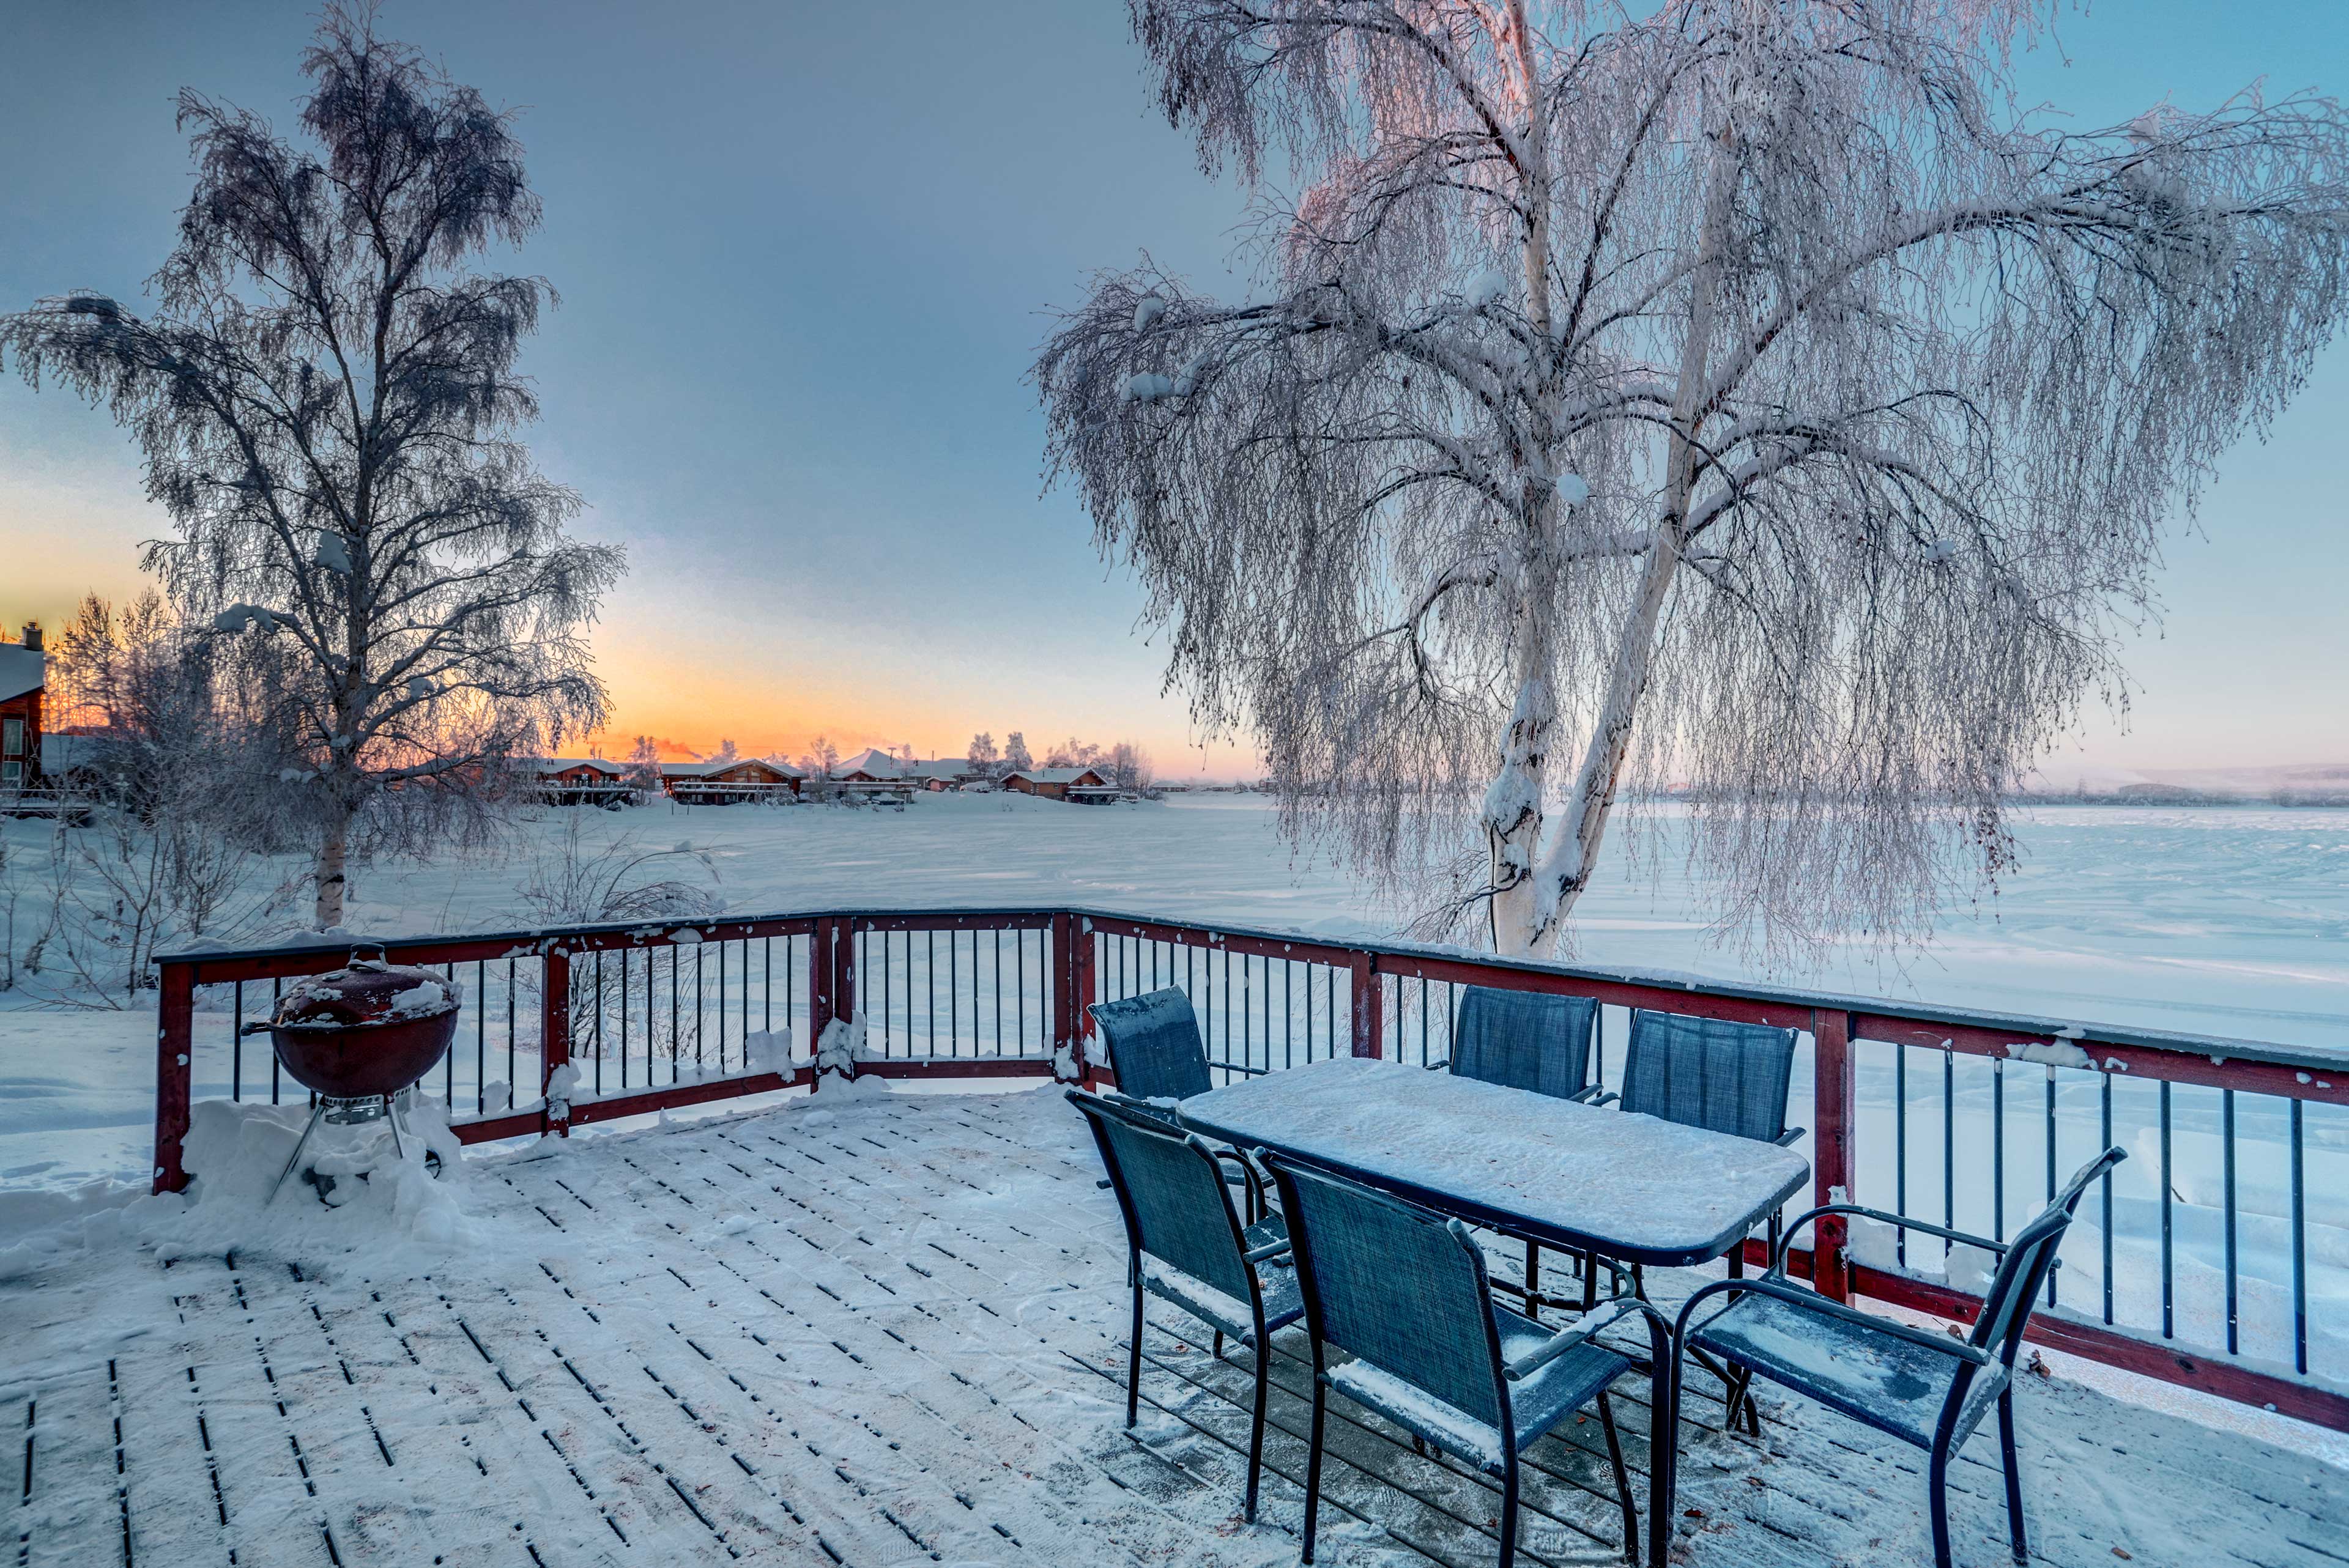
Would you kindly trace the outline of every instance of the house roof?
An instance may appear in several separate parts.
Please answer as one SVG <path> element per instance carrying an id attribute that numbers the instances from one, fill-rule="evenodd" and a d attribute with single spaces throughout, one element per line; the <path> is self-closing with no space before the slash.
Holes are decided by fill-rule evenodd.
<path id="1" fill-rule="evenodd" d="M 894 779 L 906 776 L 909 770 L 907 765 L 892 754 L 876 748 L 869 748 L 864 751 L 840 761 L 833 769 L 833 777 L 844 777 L 861 772 L 877 779 Z"/>
<path id="2" fill-rule="evenodd" d="M 1106 777 L 1092 767 L 1031 769 L 1016 771 L 1007 778 L 1022 779 L 1038 783 L 1075 784 L 1089 777 L 1106 785 Z"/>
<path id="3" fill-rule="evenodd" d="M 42 689 L 45 684 L 46 653 L 29 650 L 17 644 L 0 644 L 0 702 Z"/>
<path id="4" fill-rule="evenodd" d="M 731 759 L 688 762 L 663 762 L 658 766 L 662 778 L 679 779 L 709 779 L 751 764 L 771 770 L 785 778 L 804 778 L 804 771 L 788 762 L 762 758 L 736 758 Z"/>
<path id="5" fill-rule="evenodd" d="M 543 773 L 561 772 L 581 768 L 587 768 L 616 777 L 625 771 L 626 764 L 616 760 L 596 757 L 575 757 L 572 758 L 546 758 L 534 759 L 533 766 Z"/>

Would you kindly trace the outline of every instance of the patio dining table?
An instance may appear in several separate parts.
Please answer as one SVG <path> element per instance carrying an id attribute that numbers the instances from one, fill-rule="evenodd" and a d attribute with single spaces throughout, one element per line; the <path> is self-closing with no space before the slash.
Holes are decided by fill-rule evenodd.
<path id="1" fill-rule="evenodd" d="M 1723 1257 L 1809 1181 L 1809 1164 L 1793 1150 L 1377 1058 L 1335 1057 L 1239 1081 L 1181 1101 L 1180 1119 L 1192 1130 L 1247 1150 L 1268 1149 L 1338 1171 L 1463 1221 L 1507 1230 L 1554 1246 L 1651 1266 L 1685 1266 Z M 1651 1562 L 1667 1562 L 1674 1462 L 1672 1437 L 1664 1429 L 1666 1367 L 1658 1366 L 1651 1439 Z"/>

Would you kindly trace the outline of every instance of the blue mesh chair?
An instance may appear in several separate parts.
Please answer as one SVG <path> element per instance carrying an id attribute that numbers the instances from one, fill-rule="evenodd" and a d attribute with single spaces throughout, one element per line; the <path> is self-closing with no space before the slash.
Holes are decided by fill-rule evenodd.
<path id="1" fill-rule="evenodd" d="M 1561 1099 L 1588 1101 L 1598 1088 L 1588 1078 L 1599 1006 L 1595 998 L 1468 985 L 1461 990 L 1455 1011 L 1450 1057 L 1429 1068 L 1448 1068 L 1454 1075 Z M 1536 1315 L 1546 1298 L 1539 1295 L 1540 1243 L 1526 1237 L 1523 1289 L 1502 1280 L 1496 1287 L 1518 1296 Z M 1592 1261 L 1585 1256 L 1581 1264 L 1588 1282 Z"/>
<path id="2" fill-rule="evenodd" d="M 1794 1029 L 1634 1009 L 1620 1098 L 1623 1109 L 1678 1123 L 1781 1145 L 1792 1144 L 1802 1133 L 1785 1124 L 1796 1035 Z"/>
<path id="3" fill-rule="evenodd" d="M 1135 996 L 1089 1005 L 1088 1010 L 1099 1026 L 1118 1086 L 1112 1100 L 1173 1127 L 1180 1127 L 1174 1102 L 1206 1092 L 1212 1088 L 1204 1042 L 1187 994 L 1180 988 L 1169 987 Z M 1234 1154 L 1226 1180 L 1247 1188 L 1248 1222 L 1259 1221 L 1267 1212 L 1260 1177 L 1246 1161 Z"/>
<path id="4" fill-rule="evenodd" d="M 1622 1510 L 1627 1559 L 1638 1561 L 1638 1519 L 1607 1390 L 1633 1363 L 1594 1339 L 1598 1331 L 1631 1314 L 1648 1318 L 1654 1356 L 1667 1352 L 1662 1320 L 1635 1296 L 1618 1296 L 1557 1334 L 1492 1300 L 1483 1252 L 1465 1225 L 1308 1164 L 1265 1151 L 1288 1219 L 1312 1345 L 1315 1373 L 1302 1560 L 1313 1561 L 1328 1394 L 1333 1387 L 1436 1448 L 1501 1480 L 1498 1563 L 1509 1568 L 1515 1554 L 1521 1452 L 1593 1401 L 1600 1415 Z"/>
<path id="5" fill-rule="evenodd" d="M 1677 1431 L 1682 1357 L 1701 1350 L 1798 1391 L 1857 1421 L 1930 1451 L 1930 1502 L 1936 1568 L 1951 1568 L 1946 1481 L 1950 1460 L 1996 1403 L 2013 1553 L 2019 1563 L 2028 1553 L 2012 1404 L 2013 1370 L 2024 1330 L 2083 1191 L 2127 1156 L 2114 1146 L 2080 1169 L 2052 1202 L 2004 1243 L 1847 1202 L 1819 1206 L 1797 1217 L 1774 1252 L 1771 1269 L 1760 1278 L 1717 1281 L 1692 1295 L 1678 1315 L 1671 1410 Z M 1937 1235 L 2002 1255 L 1971 1333 L 1963 1340 L 1862 1313 L 1792 1284 L 1785 1274 L 1785 1245 L 1802 1227 L 1830 1214 L 1861 1215 L 1898 1228 Z"/>
<path id="6" fill-rule="evenodd" d="M 1169 987 L 1139 995 L 1090 1006 L 1088 1009 L 1102 1031 L 1121 1094 L 1146 1101 L 1174 1101 L 1206 1092 L 1212 1088 L 1205 1047 L 1188 995 L 1180 988 Z"/>
<path id="7" fill-rule="evenodd" d="M 1803 1137 L 1804 1130 L 1785 1126 L 1796 1031 L 1789 1028 L 1634 1009 L 1619 1099 L 1623 1109 L 1677 1123 L 1788 1147 Z M 1759 1434 L 1759 1415 L 1744 1403 L 1747 1379 L 1741 1374 L 1723 1374 L 1727 1385 L 1725 1421 L 1735 1422 L 1743 1407 L 1747 1429 Z M 1774 1212 L 1769 1219 L 1765 1243 L 1774 1253 L 1780 1240 L 1782 1215 Z M 1733 1277 L 1744 1274 L 1743 1246 L 1731 1252 L 1727 1265 Z M 1619 1098 L 1609 1094 L 1596 1101 L 1603 1104 Z"/>
<path id="8" fill-rule="evenodd" d="M 1218 1357 L 1227 1335 L 1253 1350 L 1255 1389 L 1245 1514 L 1252 1522 L 1258 1497 L 1272 1333 L 1299 1319 L 1303 1308 L 1284 1222 L 1278 1215 L 1244 1228 L 1233 1207 L 1215 1151 L 1195 1136 L 1174 1131 L 1157 1119 L 1092 1095 L 1071 1090 L 1067 1097 L 1088 1119 L 1119 1204 L 1129 1239 L 1133 1316 L 1126 1426 L 1132 1428 L 1138 1418 L 1145 1292 L 1173 1303 L 1210 1326 Z"/>

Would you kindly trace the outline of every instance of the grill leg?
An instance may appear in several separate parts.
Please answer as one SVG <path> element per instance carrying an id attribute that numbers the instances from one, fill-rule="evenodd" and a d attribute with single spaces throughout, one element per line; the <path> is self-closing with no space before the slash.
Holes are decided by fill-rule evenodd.
<path id="1" fill-rule="evenodd" d="M 387 1105 L 386 1119 L 389 1126 L 396 1158 L 404 1164 L 407 1159 L 406 1145 L 399 1113 L 396 1105 Z"/>
<path id="2" fill-rule="evenodd" d="M 286 1163 L 264 1204 L 274 1202 L 286 1181 L 293 1174 L 306 1146 L 325 1113 L 326 1108 L 323 1100 L 316 1106 Z"/>

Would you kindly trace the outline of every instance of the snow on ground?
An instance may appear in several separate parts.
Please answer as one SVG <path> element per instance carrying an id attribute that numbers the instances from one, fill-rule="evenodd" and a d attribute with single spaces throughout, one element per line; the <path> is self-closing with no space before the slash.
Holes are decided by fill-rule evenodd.
<path id="1" fill-rule="evenodd" d="M 235 1251 L 184 1252 L 169 1266 L 120 1233 L 0 1288 L 0 1405 L 28 1439 L 18 1557 L 34 1563 L 117 1561 L 127 1533 L 136 1563 L 665 1562 L 1288 1564 L 1296 1559 L 1307 1367 L 1299 1329 L 1278 1336 L 1261 1522 L 1238 1522 L 1246 1360 L 1215 1361 L 1178 1311 L 1152 1305 L 1140 1428 L 1122 1431 L 1126 1301 L 1123 1233 L 1078 1119 L 1053 1092 L 919 1098 L 867 1087 L 772 1110 L 473 1161 L 450 1201 L 466 1221 L 425 1274 L 406 1246 L 378 1259 L 358 1241 L 405 1236 L 389 1210 L 318 1208 Z M 2016 1397 L 2035 1561 L 2069 1567 L 2231 1562 L 2322 1568 L 2349 1524 L 2336 1475 L 2302 1456 L 2115 1402 L 2075 1383 L 2025 1376 Z M 1926 1553 L 1923 1467 L 1914 1451 L 1764 1386 L 1761 1442 L 1695 1427 L 1684 1436 L 1676 1560 L 1698 1568 L 1920 1562 Z M 1334 1406 L 1322 1539 L 1330 1563 L 1405 1568 L 1412 1540 L 1462 1563 L 1489 1561 L 1492 1485 L 1410 1449 L 1343 1400 Z M 1587 1421 L 1536 1449 L 1525 1545 L 1545 1562 L 1608 1561 L 1613 1508 Z M 2006 1562 L 1993 1439 L 1977 1436 L 1954 1467 L 1953 1517 L 1961 1563 Z M 1617 1391 L 1636 1494 L 1646 1504 L 1645 1385 L 1634 1377 Z M 257 1174 L 280 1143 L 256 1115 L 258 1146 L 232 1168 Z M 1659 1272 L 1651 1282 L 1670 1300 L 1692 1276 Z M 155 1234 L 191 1222 L 189 1214 L 140 1220 Z"/>

